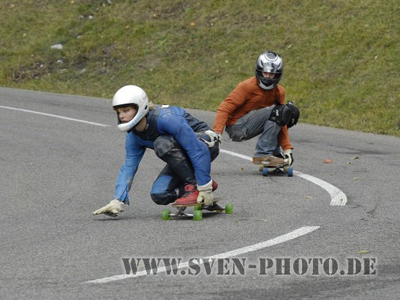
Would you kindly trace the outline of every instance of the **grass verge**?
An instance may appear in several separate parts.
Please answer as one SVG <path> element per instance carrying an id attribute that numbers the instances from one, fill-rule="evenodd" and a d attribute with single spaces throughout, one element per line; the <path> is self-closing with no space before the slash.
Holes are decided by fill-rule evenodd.
<path id="1" fill-rule="evenodd" d="M 46 0 L 4 0 L 0 4 L 0 86 L 109 98 L 124 84 L 136 84 L 144 88 L 153 102 L 215 111 L 220 103 L 239 82 L 253 75 L 255 60 L 260 53 L 269 49 L 280 53 L 285 62 L 285 72 L 281 83 L 287 90 L 287 98 L 299 106 L 302 113 L 301 122 L 347 129 L 400 136 L 400 76 L 399 29 L 400 2 L 396 0 L 379 1 L 365 0 L 309 0 L 305 1 L 291 0 L 270 1 L 220 0 L 188 1 L 174 0 L 153 1 L 141 0 L 70 0 L 66 1 Z M 50 49 L 55 44 L 62 45 L 62 49 Z"/>

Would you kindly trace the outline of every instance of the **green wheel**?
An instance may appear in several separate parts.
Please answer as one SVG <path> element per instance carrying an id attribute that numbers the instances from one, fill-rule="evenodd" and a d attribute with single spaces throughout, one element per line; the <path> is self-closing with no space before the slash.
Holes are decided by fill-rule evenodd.
<path id="1" fill-rule="evenodd" d="M 284 172 L 288 172 L 289 167 L 288 166 L 284 166 L 283 170 L 284 168 Z"/>
<path id="2" fill-rule="evenodd" d="M 232 214 L 233 212 L 233 205 L 230 203 L 226 205 L 225 208 L 225 213 L 228 214 Z"/>
<path id="3" fill-rule="evenodd" d="M 198 204 L 194 206 L 194 210 L 200 210 L 201 212 L 202 208 L 202 205 L 200 204 Z"/>
<path id="4" fill-rule="evenodd" d="M 259 167 L 259 172 L 262 172 L 264 168 L 264 165 L 260 164 Z"/>
<path id="5" fill-rule="evenodd" d="M 194 210 L 193 215 L 193 220 L 198 221 L 202 220 L 202 210 Z"/>
<path id="6" fill-rule="evenodd" d="M 166 209 L 164 210 L 162 210 L 162 215 L 161 213 L 162 217 L 162 220 L 170 220 L 171 217 L 170 216 L 171 211 Z"/>

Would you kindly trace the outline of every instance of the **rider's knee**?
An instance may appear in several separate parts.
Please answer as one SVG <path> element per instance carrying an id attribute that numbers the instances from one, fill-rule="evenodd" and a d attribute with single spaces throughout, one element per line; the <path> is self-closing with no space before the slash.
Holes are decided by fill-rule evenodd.
<path id="1" fill-rule="evenodd" d="M 176 147 L 175 142 L 175 141 L 172 136 L 169 136 L 164 135 L 160 136 L 155 140 L 153 144 L 154 146 L 154 150 L 156 155 L 161 158 L 162 157 Z"/>

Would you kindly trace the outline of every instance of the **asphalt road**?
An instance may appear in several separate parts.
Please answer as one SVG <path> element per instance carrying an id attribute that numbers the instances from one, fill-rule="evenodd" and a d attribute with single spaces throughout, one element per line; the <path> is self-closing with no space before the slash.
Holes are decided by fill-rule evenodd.
<path id="1" fill-rule="evenodd" d="M 220 184 L 216 194 L 222 204 L 233 203 L 235 211 L 232 215 L 221 214 L 204 216 L 202 222 L 184 218 L 164 222 L 161 217 L 162 208 L 153 203 L 149 195 L 151 185 L 164 165 L 150 149 L 146 151 L 130 193 L 133 202 L 118 218 L 94 217 L 91 212 L 112 201 L 116 176 L 124 159 L 124 134 L 116 130 L 116 117 L 107 100 L 91 98 L 0 88 L 0 202 L 2 212 L 0 216 L 0 299 L 194 299 L 397 299 L 400 292 L 400 255 L 399 196 L 400 138 L 370 134 L 300 124 L 289 130 L 294 148 L 295 170 L 331 184 L 347 195 L 347 203 L 343 206 L 330 205 L 331 195 L 323 188 L 298 176 L 261 176 L 256 166 L 245 159 L 222 153 L 212 165 L 213 178 Z M 162 272 L 163 259 L 160 264 L 161 272 L 156 275 L 145 275 L 145 265 L 139 264 L 140 277 L 114 277 L 125 274 L 123 258 L 135 261 L 145 258 L 181 259 L 183 263 L 195 258 L 205 259 L 219 254 L 212 265 L 203 264 L 179 269 L 176 275 Z M 252 157 L 256 139 L 241 144 L 232 142 L 224 134 L 222 149 Z M 189 110 L 194 115 L 212 125 L 215 113 Z M 237 249 L 236 256 L 228 254 Z M 327 158 L 333 162 L 323 163 Z"/>

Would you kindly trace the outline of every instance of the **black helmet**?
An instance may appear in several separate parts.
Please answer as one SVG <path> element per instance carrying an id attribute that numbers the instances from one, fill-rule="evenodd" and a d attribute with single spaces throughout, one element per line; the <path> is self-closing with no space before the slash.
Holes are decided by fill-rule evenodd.
<path id="1" fill-rule="evenodd" d="M 271 51 L 268 51 L 261 54 L 257 59 L 255 69 L 255 73 L 259 86 L 265 90 L 271 90 L 277 86 L 282 76 L 283 72 L 283 68 L 284 66 L 282 58 L 276 53 Z M 275 77 L 271 79 L 263 77 L 263 72 L 270 73 L 276 73 Z"/>

